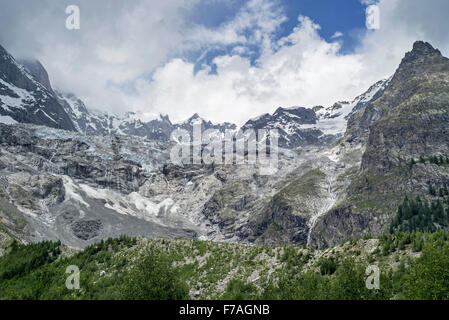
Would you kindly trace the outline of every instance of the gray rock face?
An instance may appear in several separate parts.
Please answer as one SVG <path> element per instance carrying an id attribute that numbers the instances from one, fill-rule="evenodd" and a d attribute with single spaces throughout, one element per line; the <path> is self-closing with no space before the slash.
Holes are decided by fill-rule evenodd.
<path id="1" fill-rule="evenodd" d="M 317 123 L 318 118 L 314 110 L 302 107 L 294 107 L 290 108 L 278 108 L 272 115 L 266 114 L 250 120 L 242 127 L 242 132 L 251 129 L 256 131 L 260 129 L 277 129 L 279 134 L 279 146 L 287 148 L 292 148 L 301 147 L 309 145 L 319 145 L 326 142 L 323 138 L 322 140 L 323 132 L 318 129 L 303 128 L 302 125 L 312 125 Z"/>
<path id="2" fill-rule="evenodd" d="M 435 49 L 428 43 L 419 41 L 414 44 L 412 51 L 406 54 L 399 67 L 385 89 L 378 93 L 366 106 L 362 112 L 358 112 L 352 115 L 348 121 L 348 128 L 345 137 L 347 141 L 351 142 L 355 141 L 364 143 L 369 135 L 371 126 L 390 110 L 400 105 L 418 93 L 420 89 L 425 91 L 432 88 L 419 87 L 426 82 L 423 76 L 427 74 L 447 71 L 448 65 L 448 59 L 442 56 L 439 50 Z"/>
<path id="3" fill-rule="evenodd" d="M 388 85 L 391 81 L 391 79 L 386 79 L 388 80 L 381 80 L 376 83 L 369 88 L 368 91 L 363 94 L 355 99 L 356 103 L 351 112 L 345 117 L 346 121 L 350 119 L 352 115 L 365 108 L 367 104 L 375 101 L 381 96 Z"/>
<path id="4" fill-rule="evenodd" d="M 81 221 L 74 222 L 71 227 L 75 236 L 82 240 L 88 240 L 94 238 L 98 236 L 100 231 L 102 228 L 102 224 L 101 220 L 79 220 Z"/>
<path id="5" fill-rule="evenodd" d="M 164 193 L 164 199 L 154 198 L 149 190 L 150 183 L 163 176 L 162 167 L 169 159 L 170 145 L 129 136 L 94 136 L 43 127 L 24 125 L 0 125 L 0 161 L 3 165 L 0 171 L 0 175 L 6 199 L 14 210 L 23 213 L 30 227 L 33 231 L 30 240 L 35 241 L 46 239 L 59 239 L 72 246 L 83 247 L 100 239 L 127 234 L 152 238 L 164 236 L 190 238 L 196 235 L 195 226 L 181 216 L 177 217 L 173 201 Z"/>
<path id="6" fill-rule="evenodd" d="M 405 196 L 413 197 L 418 196 L 426 198 L 429 183 L 439 188 L 449 183 L 449 174 L 446 167 L 429 164 L 410 165 L 411 159 L 417 160 L 421 157 L 440 156 L 449 156 L 449 85 L 449 59 L 444 57 L 428 43 L 416 42 L 411 52 L 407 53 L 392 79 L 381 95 L 374 99 L 363 109 L 352 116 L 348 123 L 346 138 L 349 143 L 361 143 L 365 149 L 359 171 L 353 175 L 346 191 L 347 196 L 319 222 L 314 242 L 319 246 L 327 246 L 337 243 L 351 235 L 357 237 L 367 233 L 376 234 L 388 232 L 391 221 Z"/>
<path id="7" fill-rule="evenodd" d="M 20 60 L 19 63 L 27 69 L 37 82 L 38 82 L 44 86 L 47 90 L 52 91 L 53 91 L 49 78 L 49 76 L 47 72 L 41 63 L 37 60 Z"/>
<path id="8" fill-rule="evenodd" d="M 228 123 L 214 124 L 195 114 L 183 123 L 173 124 L 166 115 L 145 123 L 134 113 L 119 117 L 92 112 L 74 95 L 48 90 L 48 77 L 40 65 L 28 66 L 29 71 L 14 62 L 10 56 L 1 65 L 4 71 L 0 84 L 0 97 L 10 97 L 7 107 L 11 117 L 22 109 L 14 107 L 15 88 L 23 88 L 36 100 L 40 91 L 55 101 L 73 124 L 75 131 L 54 129 L 51 125 L 39 126 L 26 124 L 0 125 L 0 199 L 10 214 L 0 210 L 1 218 L 16 221 L 6 225 L 11 230 L 18 228 L 16 234 L 25 234 L 24 227 L 18 223 L 20 217 L 26 220 L 31 241 L 58 239 L 73 246 L 82 247 L 104 238 L 125 234 L 149 237 L 176 237 L 263 244 L 305 243 L 322 248 L 352 237 L 382 233 L 387 230 L 393 215 L 405 195 L 420 195 L 426 192 L 429 183 L 439 186 L 449 182 L 447 167 L 430 164 L 409 165 L 411 158 L 434 155 L 449 156 L 449 61 L 427 43 L 419 42 L 406 55 L 393 78 L 376 83 L 366 92 L 351 102 L 339 102 L 327 107 L 303 108 L 279 108 L 272 114 L 266 114 L 248 121 L 242 129 L 279 129 L 279 170 L 271 176 L 260 176 L 258 165 L 193 165 L 177 166 L 170 162 L 171 132 L 177 128 L 192 132 L 194 124 L 200 124 L 202 129 L 237 130 L 236 126 Z"/>
<path id="9" fill-rule="evenodd" d="M 420 156 L 446 154 L 448 149 L 449 98 L 447 94 L 449 87 L 447 80 L 449 76 L 449 59 L 442 56 L 440 52 L 427 43 L 421 42 L 416 42 L 412 51 L 406 54 L 386 91 L 378 100 L 373 102 L 365 109 L 365 113 L 373 114 L 373 109 L 377 110 L 378 121 L 372 121 L 367 142 L 367 148 L 362 163 L 362 170 L 369 170 L 379 172 L 384 172 L 392 169 L 392 167 L 408 161 L 412 157 L 419 158 Z"/>
<path id="10" fill-rule="evenodd" d="M 40 64 L 33 64 L 32 69 L 38 79 L 44 81 L 44 85 L 36 79 L 31 72 L 17 62 L 5 49 L 0 46 L 0 115 L 9 117 L 12 121 L 42 125 L 50 127 L 71 130 L 76 130 L 69 117 L 56 99 L 49 85 L 48 76 Z"/>
<path id="11" fill-rule="evenodd" d="M 197 237 L 203 239 L 264 243 L 301 243 L 306 237 L 308 228 L 307 223 L 309 214 L 307 210 L 300 214 L 293 209 L 293 204 L 274 206 L 272 192 L 287 184 L 286 175 L 295 168 L 296 158 L 280 154 L 281 172 L 272 178 L 259 176 L 257 167 L 237 166 L 195 166 L 177 167 L 169 162 L 170 144 L 128 136 L 93 136 L 42 127 L 23 125 L 8 126 L 0 124 L 0 160 L 4 165 L 0 172 L 6 187 L 5 191 L 12 206 L 24 213 L 30 226 L 35 232 L 31 240 L 58 239 L 72 246 L 82 247 L 100 239 L 122 234 L 139 235 L 147 237 Z"/>
<path id="12" fill-rule="evenodd" d="M 22 162 L 23 168 L 18 162 L 12 169 L 24 171 L 34 175 L 41 171 L 55 173 L 68 176 L 77 179 L 82 179 L 85 183 L 109 188 L 129 193 L 135 191 L 143 182 L 145 178 L 140 164 L 135 162 L 133 158 L 133 147 L 129 146 L 127 151 L 122 150 L 122 145 L 130 143 L 131 138 L 112 136 L 86 141 L 81 137 L 67 134 L 67 138 L 46 139 L 47 132 L 42 132 L 40 128 L 16 127 L 0 125 L 0 141 L 4 152 L 11 153 L 28 155 L 27 161 Z M 39 176 L 30 176 L 29 186 L 34 188 L 33 194 L 37 196 L 46 197 L 55 185 L 62 187 L 61 179 L 47 181 L 48 185 L 39 180 Z M 5 158 L 5 164 L 8 163 L 9 158 Z M 126 156 L 123 152 L 129 152 Z"/>
<path id="13" fill-rule="evenodd" d="M 140 120 L 128 121 L 125 120 L 119 127 L 120 131 L 126 134 L 138 136 L 153 140 L 170 141 L 171 134 L 174 130 L 173 124 L 171 122 L 168 116 L 160 115 L 159 119 L 155 119 L 148 122 L 142 123 Z"/>
<path id="14" fill-rule="evenodd" d="M 222 133 L 223 133 L 227 130 L 234 131 L 238 128 L 235 124 L 227 123 L 227 122 L 220 124 L 214 124 L 210 121 L 208 121 L 202 118 L 196 113 L 195 114 L 185 121 L 181 123 L 173 125 L 173 129 L 181 129 L 186 130 L 189 132 L 193 132 L 193 128 L 195 124 L 197 124 L 201 125 L 202 132 L 203 131 L 212 129 L 213 130 L 217 130 Z"/>
<path id="15" fill-rule="evenodd" d="M 193 129 L 193 125 L 198 122 L 201 126 L 202 130 L 215 129 L 223 133 L 227 130 L 236 130 L 236 125 L 228 123 L 218 124 L 214 124 L 201 118 L 196 114 L 184 122 L 176 124 L 172 123 L 167 115 L 161 115 L 157 118 L 146 122 L 142 121 L 136 113 L 130 112 L 126 113 L 123 117 L 102 113 L 90 112 L 86 107 L 83 101 L 72 94 L 63 93 L 59 91 L 55 91 L 59 102 L 70 117 L 78 132 L 99 135 L 116 134 L 143 137 L 151 140 L 170 141 L 172 132 L 178 129 L 185 129 L 192 135 Z"/>

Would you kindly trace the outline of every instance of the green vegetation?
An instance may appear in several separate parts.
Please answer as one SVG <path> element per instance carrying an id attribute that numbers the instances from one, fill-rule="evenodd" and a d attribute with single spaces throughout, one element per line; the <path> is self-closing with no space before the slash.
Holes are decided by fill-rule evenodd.
<path id="1" fill-rule="evenodd" d="M 423 197 L 417 197 L 414 199 L 405 198 L 403 202 L 399 207 L 397 213 L 390 226 L 390 233 L 394 233 L 396 231 L 406 231 L 411 232 L 415 231 L 428 232 L 434 232 L 441 229 L 447 229 L 449 226 L 449 191 L 447 185 L 445 185 L 437 191 L 435 187 L 429 184 L 428 193 L 430 197 L 430 202 Z"/>
<path id="2" fill-rule="evenodd" d="M 428 163 L 432 164 L 441 165 L 448 165 L 449 163 L 449 157 L 441 155 L 437 156 L 433 156 L 426 158 L 421 156 L 418 161 L 419 163 L 424 164 Z M 411 168 L 412 167 L 418 162 L 413 158 L 411 158 L 410 163 L 409 162 Z"/>
<path id="3" fill-rule="evenodd" d="M 258 298 L 258 291 L 256 286 L 252 284 L 239 279 L 231 279 L 228 284 L 226 290 L 221 299 L 226 300 L 249 300 Z"/>
<path id="4" fill-rule="evenodd" d="M 449 299 L 449 272 L 449 247 L 445 243 L 435 242 L 430 242 L 425 245 L 421 256 L 404 276 L 404 283 L 403 292 L 404 296 L 411 299 L 430 300 L 445 300 Z"/>
<path id="5" fill-rule="evenodd" d="M 145 297 L 149 299 L 181 299 L 187 297 L 187 289 L 179 279 L 178 275 L 171 266 L 170 262 L 164 253 L 153 251 L 134 260 L 134 268 L 128 269 L 129 261 L 118 253 L 130 248 L 136 244 L 136 239 L 122 237 L 118 239 L 110 239 L 88 247 L 84 250 L 70 256 L 64 256 L 61 243 L 46 242 L 28 245 L 19 245 L 15 241 L 11 246 L 8 253 L 0 259 L 0 299 L 140 299 Z M 65 285 L 67 277 L 66 268 L 72 265 L 79 267 L 81 276 L 80 283 L 80 290 L 68 290 Z M 114 275 L 102 274 L 102 270 L 107 270 Z"/>
<path id="6" fill-rule="evenodd" d="M 14 240 L 11 245 L 9 254 L 8 254 L 0 260 L 0 280 L 8 280 L 25 275 L 38 268 L 55 260 L 60 253 L 60 248 L 59 250 L 60 243 L 44 242 L 37 244 L 32 244 L 27 246 L 23 245 L 20 245 Z"/>
<path id="7" fill-rule="evenodd" d="M 121 298 L 129 300 L 144 300 L 148 299 L 155 300 L 162 300 L 173 299 L 180 300 L 188 297 L 188 289 L 186 284 L 180 280 L 179 274 L 175 269 L 171 267 L 171 259 L 164 253 L 154 251 L 147 251 L 132 270 L 126 275 Z"/>
<path id="8" fill-rule="evenodd" d="M 449 299 L 449 233 L 440 231 L 435 233 L 408 233 L 386 234 L 379 238 L 354 239 L 339 246 L 325 250 L 315 250 L 301 246 L 269 247 L 207 242 L 191 240 L 148 240 L 125 237 L 100 242 L 81 251 L 73 251 L 57 242 L 45 242 L 36 244 L 24 245 L 13 242 L 0 260 L 0 299 L 184 299 L 188 298 L 203 299 L 235 299 L 240 300 L 263 299 L 383 299 Z M 80 290 L 68 290 L 65 285 L 67 277 L 66 268 L 73 265 L 80 268 Z M 380 289 L 366 289 L 366 270 L 371 264 L 380 268 Z"/>
<path id="9" fill-rule="evenodd" d="M 337 268 L 337 264 L 334 257 L 330 257 L 328 258 L 323 258 L 318 262 L 320 269 L 320 271 L 322 275 L 327 275 L 325 274 L 331 275 L 335 272 Z"/>

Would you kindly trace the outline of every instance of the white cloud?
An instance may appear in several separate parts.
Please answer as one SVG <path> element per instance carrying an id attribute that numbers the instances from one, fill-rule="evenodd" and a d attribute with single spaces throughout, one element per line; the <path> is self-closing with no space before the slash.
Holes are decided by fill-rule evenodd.
<path id="1" fill-rule="evenodd" d="M 274 43 L 268 31 L 262 37 L 263 50 L 257 66 L 251 66 L 249 60 L 239 56 L 246 49 L 244 45 L 235 49 L 231 55 L 216 58 L 217 74 L 208 74 L 207 69 L 194 75 L 192 64 L 178 58 L 157 69 L 152 83 L 144 82 L 140 83 L 138 91 L 145 104 L 136 107 L 158 112 L 166 112 L 176 120 L 181 120 L 189 116 L 194 111 L 217 122 L 226 121 L 233 121 L 240 124 L 250 117 L 267 112 L 273 112 L 277 106 L 299 106 L 329 105 L 339 100 L 348 100 L 363 92 L 373 83 L 394 73 L 405 53 L 410 50 L 414 41 L 423 39 L 429 41 L 446 53 L 449 48 L 449 37 L 442 27 L 448 24 L 444 15 L 449 10 L 448 1 L 436 0 L 431 4 L 416 0 L 383 0 L 378 3 L 381 13 L 381 29 L 360 34 L 360 47 L 352 54 L 343 55 L 339 53 L 340 44 L 336 42 L 327 42 L 318 35 L 319 26 L 306 17 L 300 17 L 298 26 L 288 36 Z M 282 21 L 283 17 L 279 11 L 279 18 L 271 21 Z M 275 30 L 274 22 L 268 30 Z"/>
<path id="2" fill-rule="evenodd" d="M 193 75 L 194 64 L 178 59 L 173 60 L 156 71 L 152 82 L 140 81 L 138 91 L 144 102 L 139 108 L 147 107 L 153 115 L 154 110 L 169 113 L 175 121 L 189 117 L 194 109 L 204 117 L 217 121 L 234 121 L 241 124 L 250 117 L 267 112 L 272 112 L 276 106 L 290 106 L 294 105 L 313 106 L 317 104 L 330 104 L 340 99 L 359 94 L 360 87 L 369 86 L 375 79 L 369 77 L 362 80 L 357 77 L 364 70 L 359 55 L 344 56 L 338 54 L 339 44 L 325 42 L 318 34 L 319 27 L 306 17 L 300 17 L 298 25 L 290 35 L 275 42 L 266 42 L 261 56 L 256 66 L 252 66 L 249 60 L 238 55 L 228 55 L 215 58 L 214 62 L 217 66 L 217 74 L 211 74 L 205 69 Z"/>
<path id="3" fill-rule="evenodd" d="M 64 29 L 64 1 L 42 0 L 46 6 L 31 0 L 28 7 L 10 2 L 2 2 L 0 10 L 0 30 L 8 30 L 8 34 L 0 31 L 0 42 L 15 53 L 34 52 L 47 68 L 54 84 L 80 96 L 92 107 L 114 112 L 133 110 L 140 110 L 149 118 L 160 112 L 168 114 L 172 119 L 181 120 L 196 112 L 216 122 L 229 121 L 241 123 L 250 117 L 267 112 L 273 112 L 276 107 L 298 105 L 304 106 L 327 105 L 356 96 L 376 81 L 392 74 L 406 51 L 410 50 L 414 41 L 425 40 L 440 48 L 443 53 L 449 54 L 449 39 L 447 15 L 449 4 L 448 0 L 400 0 L 362 1 L 366 6 L 378 2 L 381 14 L 380 30 L 360 32 L 360 46 L 351 54 L 340 54 L 341 34 L 337 31 L 329 42 L 320 37 L 318 24 L 300 15 L 297 27 L 285 38 L 275 41 L 275 33 L 286 18 L 282 8 L 277 1 L 259 0 L 248 1 L 233 19 L 216 28 L 194 25 L 187 21 L 185 14 L 202 0 L 133 1 L 129 2 L 106 0 L 90 1 L 84 0 L 70 1 L 79 4 L 81 11 L 81 29 L 78 33 Z M 182 58 L 186 52 L 203 51 L 205 56 L 207 51 L 225 46 L 233 48 L 229 54 L 215 58 L 216 74 L 209 74 L 208 67 L 194 75 L 194 64 Z M 261 48 L 261 55 L 253 66 L 246 57 L 255 46 Z"/>
<path id="4" fill-rule="evenodd" d="M 250 117 L 267 112 L 271 112 L 278 106 L 290 106 L 294 105 L 311 106 L 319 104 L 328 105 L 340 100 L 351 99 L 361 93 L 377 80 L 387 77 L 394 73 L 405 53 L 410 50 L 414 41 L 423 39 L 430 42 L 447 53 L 449 48 L 449 36 L 443 27 L 448 25 L 445 14 L 449 9 L 449 2 L 441 0 L 425 3 L 419 0 L 383 0 L 378 3 L 381 13 L 381 30 L 363 32 L 360 37 L 361 44 L 354 54 L 343 55 L 339 53 L 339 43 L 327 42 L 318 35 L 319 26 L 306 17 L 300 17 L 299 24 L 290 35 L 275 43 L 271 41 L 271 37 L 264 37 L 262 54 L 256 67 L 250 65 L 248 60 L 239 56 L 237 51 L 228 56 L 216 58 L 217 75 L 211 75 L 204 71 L 193 76 L 193 65 L 185 61 L 175 60 L 158 69 L 154 82 L 139 86 L 139 93 L 147 98 L 149 110 L 166 110 L 176 121 L 185 118 L 194 110 L 202 115 L 215 121 L 233 121 L 241 123 Z"/>
<path id="5" fill-rule="evenodd" d="M 343 37 L 344 34 L 342 32 L 338 31 L 337 31 L 332 35 L 331 39 L 335 39 Z"/>
<path id="6" fill-rule="evenodd" d="M 368 6 L 371 5 L 376 4 L 381 0 L 360 0 L 361 3 Z"/>
<path id="7" fill-rule="evenodd" d="M 183 49 L 197 49 L 203 46 L 224 45 L 234 45 L 241 44 L 245 46 L 252 45 L 258 45 L 271 38 L 274 33 L 286 19 L 281 7 L 277 3 L 277 1 L 259 0 L 250 0 L 246 5 L 242 7 L 233 20 L 215 29 L 209 29 L 202 25 L 196 26 L 184 33 L 184 40 Z"/>
<path id="8" fill-rule="evenodd" d="M 85 0 L 74 0 L 81 10 L 81 30 L 70 31 L 65 28 L 65 1 L 42 0 L 38 2 L 29 0 L 27 4 L 12 2 L 2 2 L 0 10 L 0 30 L 7 30 L 11 35 L 0 31 L 0 42 L 14 54 L 20 56 L 29 55 L 31 51 L 47 68 L 53 84 L 65 90 L 73 92 L 85 100 L 90 106 L 115 112 L 123 111 L 129 108 L 129 95 L 118 88 L 126 85 L 131 86 L 136 79 L 150 73 L 172 57 L 182 53 L 182 45 L 185 40 L 185 13 L 201 0 L 178 0 L 156 1 L 135 0 L 131 2 L 108 0 L 89 1 Z M 8 15 L 14 16 L 14 20 L 8 21 Z"/>
<path id="9" fill-rule="evenodd" d="M 434 46 L 440 49 L 444 55 L 449 56 L 449 35 L 446 31 L 449 25 L 447 18 L 447 12 L 449 12 L 449 1 L 443 0 L 424 1 L 418 0 L 381 0 L 378 4 L 380 11 L 380 29 L 375 31 L 364 34 L 360 39 L 360 45 L 356 52 L 363 58 L 363 63 L 366 67 L 367 71 L 374 75 L 379 76 L 394 72 L 407 51 L 411 51 L 413 42 L 419 40 L 428 41 Z"/>

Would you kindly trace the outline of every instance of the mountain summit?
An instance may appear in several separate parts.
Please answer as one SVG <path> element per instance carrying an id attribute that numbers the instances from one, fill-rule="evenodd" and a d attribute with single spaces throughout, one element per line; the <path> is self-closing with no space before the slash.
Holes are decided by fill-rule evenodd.
<path id="1" fill-rule="evenodd" d="M 433 47 L 430 43 L 422 41 L 416 41 L 413 45 L 413 49 L 405 55 L 404 61 L 408 61 L 416 59 L 423 56 L 442 56 L 441 52 L 437 49 Z"/>
<path id="2" fill-rule="evenodd" d="M 0 46 L 0 116 L 7 117 L 9 121 L 29 123 L 68 130 L 75 130 L 75 127 L 67 114 L 56 98 L 51 88 L 47 73 L 40 63 L 29 64 L 31 71 L 16 61 L 4 48 Z"/>
<path id="3" fill-rule="evenodd" d="M 396 72 L 382 94 L 370 101 L 364 109 L 350 116 L 344 142 L 365 148 L 358 171 L 353 176 L 343 199 L 318 222 L 314 241 L 324 244 L 336 243 L 340 233 L 350 229 L 353 236 L 361 236 L 368 233 L 379 234 L 389 231 L 390 224 L 400 204 L 406 196 L 410 199 L 418 197 L 424 201 L 435 202 L 435 197 L 429 197 L 429 188 L 445 188 L 449 183 L 449 172 L 442 159 L 449 159 L 449 60 L 442 56 L 439 50 L 435 49 L 428 43 L 418 41 L 413 46 L 413 50 L 407 53 Z M 427 224 L 415 217 L 409 223 L 410 229 Z M 435 224 L 429 223 L 428 227 L 433 228 Z"/>

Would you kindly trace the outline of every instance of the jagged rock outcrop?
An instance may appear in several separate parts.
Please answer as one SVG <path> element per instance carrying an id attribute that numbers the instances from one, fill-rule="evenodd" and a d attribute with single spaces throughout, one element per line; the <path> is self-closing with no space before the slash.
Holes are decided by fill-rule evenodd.
<path id="1" fill-rule="evenodd" d="M 356 141 L 364 143 L 368 137 L 373 124 L 389 111 L 399 106 L 418 94 L 423 91 L 430 92 L 432 89 L 431 81 L 438 81 L 437 79 L 425 79 L 426 76 L 431 74 L 436 77 L 440 74 L 444 74 L 447 70 L 447 58 L 443 57 L 439 50 L 435 49 L 428 43 L 418 41 L 413 46 L 413 50 L 406 54 L 399 67 L 392 78 L 388 83 L 387 88 L 379 94 L 363 109 L 365 111 L 356 113 L 348 120 L 348 127 L 345 137 L 348 142 Z M 444 83 L 444 79 L 439 82 Z"/>
<path id="2" fill-rule="evenodd" d="M 82 247 L 99 239 L 119 235 L 125 233 L 149 237 L 166 236 L 191 238 L 195 236 L 194 226 L 187 221 L 179 222 L 171 216 L 176 214 L 177 209 L 172 200 L 167 197 L 162 202 L 158 199 L 150 200 L 146 192 L 146 183 L 155 177 L 163 175 L 161 166 L 169 159 L 169 145 L 163 145 L 156 141 L 151 142 L 143 139 L 136 144 L 136 137 L 128 136 L 94 136 L 30 125 L 8 125 L 0 124 L 0 162 L 2 166 L 0 174 L 4 196 L 2 197 L 14 211 L 23 214 L 26 227 L 37 232 L 31 232 L 29 239 L 33 241 L 45 239 L 60 239 L 70 245 Z"/>
<path id="3" fill-rule="evenodd" d="M 0 46 L 0 116 L 5 117 L 10 122 L 30 123 L 68 130 L 75 130 L 75 127 L 67 114 L 58 102 L 51 89 L 47 74 L 40 64 L 35 63 L 30 65 L 33 70 L 34 75 L 23 66 L 18 63 L 4 48 Z M 44 84 L 40 83 L 40 79 Z"/>
<path id="4" fill-rule="evenodd" d="M 52 92 L 54 90 L 53 89 L 50 82 L 49 76 L 47 72 L 41 63 L 37 60 L 19 60 L 18 62 L 27 69 L 34 78 L 37 81 L 41 84 L 48 90 Z"/>
<path id="5" fill-rule="evenodd" d="M 390 170 L 395 166 L 407 163 L 413 158 L 432 155 L 447 155 L 449 150 L 449 59 L 442 56 L 439 50 L 433 48 L 430 44 L 422 42 L 416 42 L 412 51 L 406 54 L 392 80 L 387 92 L 377 101 L 367 108 L 365 112 L 369 112 L 374 108 L 380 111 L 380 118 L 371 125 L 365 153 L 362 162 L 362 170 L 366 170 L 383 173 Z"/>
<path id="6" fill-rule="evenodd" d="M 346 190 L 347 196 L 321 220 L 315 236 L 315 244 L 319 246 L 332 245 L 351 236 L 356 237 L 368 233 L 377 235 L 387 231 L 399 205 L 406 196 L 426 195 L 429 184 L 441 187 L 449 182 L 449 173 L 444 165 L 439 166 L 431 163 L 413 165 L 411 160 L 433 156 L 449 156 L 449 59 L 442 56 L 439 50 L 435 49 L 428 43 L 420 41 L 414 44 L 412 51 L 407 53 L 385 90 L 362 110 L 356 113 L 350 118 L 345 138 L 347 142 L 361 144 L 365 147 L 359 171 L 351 177 L 351 181 Z"/>
<path id="7" fill-rule="evenodd" d="M 317 123 L 318 118 L 314 110 L 302 107 L 284 108 L 280 107 L 272 115 L 267 114 L 248 120 L 241 130 L 244 132 L 248 130 L 254 130 L 265 129 L 269 130 L 274 129 L 278 130 L 278 142 L 279 146 L 287 148 L 293 148 L 302 146 L 322 144 L 326 141 L 321 139 L 323 132 L 318 129 L 314 129 L 308 128 L 303 125 L 313 125 Z"/>
<path id="8" fill-rule="evenodd" d="M 231 132 L 237 130 L 237 125 L 226 122 L 221 124 L 214 124 L 210 121 L 208 121 L 202 118 L 196 113 L 185 121 L 181 123 L 174 125 L 174 129 L 183 129 L 189 132 L 193 132 L 194 125 L 201 125 L 202 131 L 213 129 L 211 130 L 217 130 L 222 133 L 223 133 L 227 130 Z"/>

